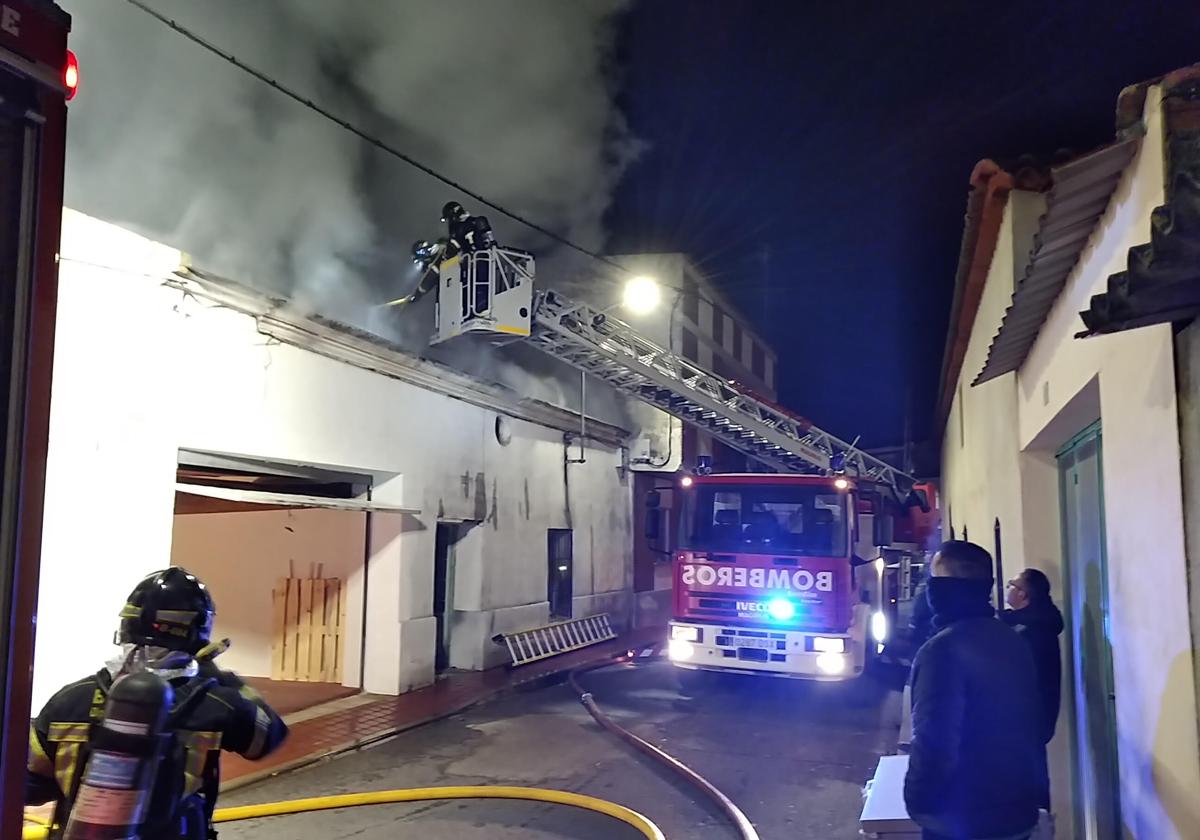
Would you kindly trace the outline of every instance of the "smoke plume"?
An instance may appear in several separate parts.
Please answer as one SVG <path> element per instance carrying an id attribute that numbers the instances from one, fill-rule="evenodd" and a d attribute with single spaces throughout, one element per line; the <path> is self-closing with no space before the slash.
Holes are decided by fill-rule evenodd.
<path id="1" fill-rule="evenodd" d="M 290 298 L 300 308 L 375 331 L 407 348 L 562 404 L 579 389 L 550 359 L 426 348 L 434 324 L 429 300 L 405 312 L 371 310 L 374 305 L 410 292 L 416 281 L 408 254 L 413 240 L 438 236 L 441 204 L 453 198 L 490 217 L 500 240 L 539 251 L 539 283 L 554 285 L 552 268 L 605 302 L 614 295 L 612 281 L 596 278 L 596 268 L 556 256 L 539 237 L 369 145 L 190 42 L 125 2 L 65 1 L 74 18 L 72 45 L 83 67 L 81 94 L 72 106 L 67 188 L 67 205 L 178 247 L 192 256 L 196 265 Z M 157 10 L 435 169 L 592 249 L 603 248 L 602 218 L 618 180 L 638 148 L 613 103 L 611 53 L 615 24 L 628 0 L 254 0 L 155 0 Z M 610 395 L 605 413 L 628 420 Z M 589 388 L 588 413 L 598 412 Z"/>

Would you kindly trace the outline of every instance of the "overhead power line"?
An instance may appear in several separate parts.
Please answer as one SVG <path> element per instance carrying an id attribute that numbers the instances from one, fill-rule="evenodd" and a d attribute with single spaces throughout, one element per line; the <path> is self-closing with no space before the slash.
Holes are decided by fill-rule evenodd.
<path id="1" fill-rule="evenodd" d="M 474 191 L 468 187 L 421 162 L 376 136 L 371 134 L 300 93 L 282 84 L 264 72 L 247 64 L 230 53 L 156 10 L 140 0 L 125 0 L 130 4 L 199 46 L 300 104 L 382 151 L 402 161 L 452 188 L 564 246 L 625 273 L 629 273 L 628 269 L 611 259 L 575 243 L 565 237 Z"/>
<path id="2" fill-rule="evenodd" d="M 560 234 L 492 200 L 409 155 L 386 141 L 370 133 L 295 90 L 279 82 L 263 71 L 246 63 L 227 51 L 140 0 L 125 0 L 130 4 L 205 50 L 359 138 L 374 147 L 396 158 L 478 202 L 564 246 L 627 275 L 633 274 L 629 269 L 612 259 L 582 246 Z M 670 286 L 664 286 L 678 292 L 685 290 Z"/>

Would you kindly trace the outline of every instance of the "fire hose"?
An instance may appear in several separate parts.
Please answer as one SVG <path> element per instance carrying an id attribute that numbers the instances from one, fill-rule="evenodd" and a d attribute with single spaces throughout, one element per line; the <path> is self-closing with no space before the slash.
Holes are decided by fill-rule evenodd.
<path id="1" fill-rule="evenodd" d="M 327 796 L 217 809 L 213 821 L 221 823 L 297 814 L 323 810 L 373 805 L 444 800 L 493 799 L 535 801 L 573 807 L 599 813 L 631 826 L 649 840 L 667 840 L 662 831 L 647 818 L 623 806 L 597 798 L 566 791 L 504 786 L 454 786 L 378 791 Z M 22 834 L 23 840 L 45 840 L 49 829 L 43 824 L 27 826 Z"/>
<path id="2" fill-rule="evenodd" d="M 692 786 L 702 791 L 731 822 L 743 840 L 759 840 L 759 835 L 751 822 L 735 803 L 705 778 L 669 754 L 616 723 L 599 709 L 591 693 L 583 689 L 578 680 L 580 675 L 629 660 L 627 656 L 619 656 L 612 659 L 582 666 L 569 673 L 568 681 L 593 719 L 604 729 L 670 769 Z"/>

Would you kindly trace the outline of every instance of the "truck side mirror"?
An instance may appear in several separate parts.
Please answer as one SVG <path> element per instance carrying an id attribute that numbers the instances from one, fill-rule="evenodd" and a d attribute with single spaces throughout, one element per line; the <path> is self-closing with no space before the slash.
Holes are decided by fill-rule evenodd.
<path id="1" fill-rule="evenodd" d="M 928 513 L 930 510 L 927 493 L 914 487 L 907 495 L 904 503 L 906 508 L 919 507 L 923 513 Z"/>
<path id="2" fill-rule="evenodd" d="M 649 509 L 645 512 L 644 529 L 644 535 L 647 541 L 652 543 L 657 541 L 660 535 L 662 514 L 660 510 L 654 509 Z"/>
<path id="3" fill-rule="evenodd" d="M 657 510 L 661 504 L 661 493 L 656 490 L 647 491 L 645 498 L 645 507 L 649 510 Z"/>

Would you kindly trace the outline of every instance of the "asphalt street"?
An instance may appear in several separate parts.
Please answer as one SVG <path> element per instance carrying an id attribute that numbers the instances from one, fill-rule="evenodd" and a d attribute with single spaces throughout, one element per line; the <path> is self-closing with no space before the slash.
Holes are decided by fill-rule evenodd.
<path id="1" fill-rule="evenodd" d="M 894 749 L 899 723 L 899 693 L 870 675 L 850 683 L 818 683 L 747 677 L 724 677 L 689 696 L 681 694 L 669 664 L 657 663 L 638 667 L 620 666 L 587 675 L 583 680 L 606 712 L 621 724 L 678 758 L 717 785 L 747 813 L 764 840 L 857 838 L 862 787 L 879 755 Z M 620 803 L 651 818 L 669 838 L 737 838 L 720 814 L 692 790 L 612 736 L 599 729 L 564 683 L 556 683 L 518 692 L 371 747 L 224 796 L 221 806 L 382 789 L 456 785 L 503 784 L 570 790 Z M 221 840 L 330 840 L 349 837 L 358 840 L 506 840 L 520 838 L 564 840 L 636 840 L 640 833 L 609 818 L 561 806 L 507 801 L 458 801 L 357 808 L 221 825 Z"/>

